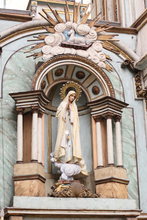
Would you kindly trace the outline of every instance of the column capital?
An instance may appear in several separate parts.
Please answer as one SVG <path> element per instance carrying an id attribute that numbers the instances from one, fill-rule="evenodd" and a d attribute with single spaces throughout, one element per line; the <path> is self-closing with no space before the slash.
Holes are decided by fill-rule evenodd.
<path id="1" fill-rule="evenodd" d="M 118 115 L 114 116 L 115 123 L 116 122 L 120 122 L 121 120 L 121 115 Z"/>
<path id="2" fill-rule="evenodd" d="M 105 119 L 111 119 L 115 116 L 111 113 L 109 113 L 103 116 Z"/>
<path id="3" fill-rule="evenodd" d="M 34 112 L 39 113 L 39 107 L 37 106 L 32 106 L 31 109 L 32 113 L 36 113 Z"/>
<path id="4" fill-rule="evenodd" d="M 17 114 L 23 114 L 24 110 L 23 108 L 18 108 L 17 106 L 16 110 Z"/>
<path id="5" fill-rule="evenodd" d="M 96 115 L 93 117 L 96 122 L 98 122 L 104 119 L 105 118 L 101 115 Z"/>
<path id="6" fill-rule="evenodd" d="M 38 118 L 42 118 L 43 114 L 43 112 L 39 110 L 38 113 Z"/>

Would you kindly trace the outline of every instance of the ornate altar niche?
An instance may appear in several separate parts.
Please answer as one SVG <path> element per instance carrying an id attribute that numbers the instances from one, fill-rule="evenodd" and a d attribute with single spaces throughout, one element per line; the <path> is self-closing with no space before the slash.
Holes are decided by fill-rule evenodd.
<path id="1" fill-rule="evenodd" d="M 78 107 L 81 124 L 81 134 L 82 148 L 84 159 L 88 168 L 89 175 L 84 184 L 90 183 L 89 186 L 104 198 L 128 198 L 127 184 L 128 185 L 127 173 L 123 165 L 123 159 L 121 135 L 121 117 L 123 109 L 127 104 L 115 99 L 115 92 L 112 84 L 108 76 L 105 72 L 114 70 L 109 61 L 111 58 L 105 53 L 104 48 L 119 54 L 120 51 L 110 42 L 116 40 L 114 34 L 106 34 L 105 31 L 111 28 L 106 25 L 102 25 L 95 27 L 96 23 L 100 18 L 100 14 L 88 23 L 87 21 L 90 11 L 86 10 L 82 18 L 80 18 L 80 4 L 74 4 L 73 11 L 73 18 L 70 17 L 68 1 L 64 9 L 66 19 L 62 19 L 58 13 L 49 6 L 52 14 L 53 18 L 49 15 L 45 9 L 41 11 L 45 14 L 39 14 L 49 23 L 44 27 L 47 33 L 34 36 L 36 43 L 26 52 L 33 53 L 27 57 L 33 56 L 35 58 L 41 57 L 44 62 L 38 69 L 35 74 L 32 84 L 32 91 L 22 93 L 10 94 L 16 102 L 16 109 L 18 113 L 18 145 L 17 163 L 14 168 L 14 181 L 15 195 L 36 196 L 46 196 L 49 192 L 49 187 L 57 180 L 59 176 L 56 171 L 51 165 L 50 158 L 50 154 L 54 149 L 56 136 L 57 124 L 55 117 L 55 113 L 59 102 L 59 92 L 64 83 L 69 82 L 76 82 L 82 90 L 82 96 L 78 103 Z"/>
<path id="2" fill-rule="evenodd" d="M 82 57 L 69 55 L 60 55 L 40 66 L 35 75 L 32 85 L 33 90 L 28 92 L 15 93 L 11 94 L 16 103 L 16 110 L 18 114 L 17 126 L 18 126 L 17 142 L 18 148 L 17 162 L 14 167 L 14 193 L 18 196 L 47 196 L 51 185 L 57 180 L 59 176 L 54 168 L 51 167 L 50 154 L 54 148 L 56 132 L 56 123 L 55 114 L 57 106 L 60 100 L 59 92 L 64 83 L 69 82 L 75 82 L 79 84 L 83 92 L 78 104 L 80 119 L 82 123 L 83 131 L 81 129 L 82 147 L 83 154 L 90 176 L 86 179 L 82 179 L 83 183 L 93 190 L 100 194 L 103 198 L 128 198 L 127 186 L 128 184 L 127 173 L 123 165 L 123 160 L 121 140 L 121 115 L 123 110 L 127 105 L 126 103 L 116 100 L 112 84 L 104 71 L 95 64 Z"/>

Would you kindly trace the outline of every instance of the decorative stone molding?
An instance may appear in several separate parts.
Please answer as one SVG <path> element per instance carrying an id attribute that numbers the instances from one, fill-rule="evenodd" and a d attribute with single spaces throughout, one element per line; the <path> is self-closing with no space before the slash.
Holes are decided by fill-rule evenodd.
<path id="1" fill-rule="evenodd" d="M 44 113 L 47 110 L 45 109 L 46 105 L 50 102 L 49 101 L 45 95 L 41 90 L 36 91 L 21 92 L 17 93 L 10 93 L 9 95 L 15 100 L 16 106 L 16 110 L 22 109 L 23 111 L 25 108 L 25 112 L 27 109 L 27 111 L 34 110 L 38 110 Z"/>
<path id="2" fill-rule="evenodd" d="M 93 133 L 96 135 L 93 135 L 93 152 L 95 153 L 94 160 L 94 168 L 96 188 L 96 193 L 100 193 L 104 198 L 127 198 L 128 194 L 127 187 L 128 183 L 126 171 L 123 167 L 122 145 L 121 138 L 121 126 L 120 121 L 122 113 L 122 109 L 128 106 L 128 104 L 116 99 L 107 96 L 95 101 L 88 103 L 88 105 L 91 110 L 92 119 L 93 123 Z M 113 136 L 114 136 L 112 127 L 112 123 L 114 123 L 115 129 L 115 148 L 113 141 L 114 140 Z M 114 153 L 116 156 L 116 162 L 114 159 Z"/>
<path id="3" fill-rule="evenodd" d="M 126 169 L 122 168 L 114 167 L 104 167 L 106 168 L 101 168 L 97 169 L 94 171 L 95 177 L 96 188 L 96 192 L 100 194 L 102 198 L 118 198 L 127 199 L 128 197 L 128 191 L 127 186 L 129 182 L 127 175 Z"/>
<path id="4" fill-rule="evenodd" d="M 107 96 L 98 100 L 91 102 L 88 103 L 88 105 L 91 110 L 91 115 L 96 119 L 98 117 L 106 118 L 111 117 L 109 118 L 116 117 L 121 117 L 122 111 L 123 108 L 127 107 L 128 104 L 114 98 Z"/>
<path id="5" fill-rule="evenodd" d="M 46 112 L 46 105 L 50 102 L 42 91 L 28 91 L 30 92 L 10 93 L 11 97 L 15 100 L 16 108 L 18 114 L 17 127 L 17 164 L 14 165 L 14 178 L 13 176 L 14 184 L 14 190 L 15 196 L 45 196 L 45 180 L 44 168 L 42 165 L 43 161 L 42 160 L 42 148 L 43 150 L 42 141 L 42 114 Z M 24 163 L 25 151 L 30 158 L 29 161 L 31 163 Z M 27 121 L 27 128 L 24 120 L 26 113 L 29 113 L 29 122 Z M 30 139 L 29 141 L 25 139 L 26 132 L 30 132 Z"/>
<path id="6" fill-rule="evenodd" d="M 35 163 L 28 163 L 26 164 L 15 164 L 14 167 L 14 174 L 13 178 L 14 184 L 14 192 L 15 196 L 45 196 L 45 180 L 46 182 L 44 168 L 41 164 Z"/>

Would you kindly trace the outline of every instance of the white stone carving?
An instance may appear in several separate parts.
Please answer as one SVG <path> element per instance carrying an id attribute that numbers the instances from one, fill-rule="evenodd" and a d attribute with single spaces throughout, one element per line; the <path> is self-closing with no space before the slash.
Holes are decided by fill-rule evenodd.
<path id="1" fill-rule="evenodd" d="M 59 23 L 57 24 L 56 24 L 54 28 L 57 33 L 61 33 L 65 31 L 66 27 L 66 24 L 64 23 Z"/>
<path id="2" fill-rule="evenodd" d="M 102 60 L 103 62 L 106 61 L 106 55 L 103 53 L 101 52 L 97 54 L 97 55 L 101 62 Z"/>
<path id="3" fill-rule="evenodd" d="M 78 37 L 75 35 L 75 32 L 72 28 L 68 33 L 69 37 L 68 42 L 76 44 L 86 44 L 86 40 L 85 37 L 80 37 L 82 36 Z"/>
<path id="4" fill-rule="evenodd" d="M 89 34 L 90 30 L 90 26 L 89 28 L 88 24 L 81 24 L 77 26 L 76 31 L 78 34 L 84 36 L 82 35 L 86 35 Z"/>
<path id="5" fill-rule="evenodd" d="M 47 45 L 46 45 L 42 47 L 42 50 L 43 54 L 48 55 L 50 52 L 52 48 L 51 46 Z"/>
<path id="6" fill-rule="evenodd" d="M 86 58 L 88 58 L 89 55 L 88 51 L 81 50 L 77 50 L 76 53 L 77 55 L 82 56 Z"/>
<path id="7" fill-rule="evenodd" d="M 55 167 L 59 168 L 61 172 L 60 180 L 71 180 L 75 179 L 72 177 L 80 173 L 81 172 L 81 168 L 80 166 L 76 164 L 64 163 L 60 163 L 56 162 L 56 160 L 53 155 L 53 153 L 50 154 L 51 160 L 51 162 L 54 163 Z"/>
<path id="8" fill-rule="evenodd" d="M 100 52 L 101 52 L 103 48 L 101 42 L 99 41 L 95 41 L 92 45 L 92 47 L 95 51 Z"/>
<path id="9" fill-rule="evenodd" d="M 89 33 L 89 34 L 86 35 L 86 40 L 91 41 L 89 42 L 93 42 L 97 40 L 97 32 L 93 29 L 91 29 Z"/>
<path id="10" fill-rule="evenodd" d="M 66 27 L 66 30 L 68 30 L 72 29 L 73 22 L 69 21 L 65 23 Z"/>
<path id="11" fill-rule="evenodd" d="M 89 56 L 89 59 L 98 64 L 100 61 L 98 57 L 99 56 L 94 55 L 90 55 L 92 56 Z"/>
<path id="12" fill-rule="evenodd" d="M 100 67 L 102 68 L 106 68 L 106 64 L 105 63 L 106 59 L 106 55 L 102 52 L 103 48 L 101 41 L 97 41 L 97 34 L 95 30 L 95 28 L 91 28 L 86 24 L 79 24 L 71 22 L 66 22 L 65 24 L 63 23 L 56 24 L 54 28 L 56 32 L 45 37 L 45 41 L 44 39 L 46 45 L 42 47 L 43 59 L 45 61 L 49 60 L 52 57 L 59 54 L 71 54 L 75 55 L 76 54 L 78 55 L 86 58 L 93 61 L 95 63 Z M 69 42 L 69 44 L 87 46 L 92 43 L 92 45 L 86 50 L 82 50 L 70 48 L 65 48 L 64 46 L 60 46 L 62 42 Z M 66 29 L 66 39 L 64 35 Z"/>
<path id="13" fill-rule="evenodd" d="M 56 34 L 51 34 L 46 37 L 45 38 L 45 43 L 50 46 L 56 46 L 61 44 L 61 42 L 65 40 L 65 38 L 63 34 L 61 33 L 54 33 Z"/>
<path id="14" fill-rule="evenodd" d="M 100 62 L 99 61 L 98 66 L 102 68 L 106 68 L 106 64 L 104 62 Z"/>

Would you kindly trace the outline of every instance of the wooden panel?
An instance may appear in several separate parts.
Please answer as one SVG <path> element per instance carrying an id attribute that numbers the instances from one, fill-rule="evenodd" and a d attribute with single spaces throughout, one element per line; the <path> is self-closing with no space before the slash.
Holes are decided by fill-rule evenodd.
<path id="1" fill-rule="evenodd" d="M 25 115 L 24 113 L 23 132 L 23 159 L 24 157 L 23 161 L 26 162 L 30 162 L 31 160 L 31 149 L 32 133 L 32 113 L 26 113 Z"/>

